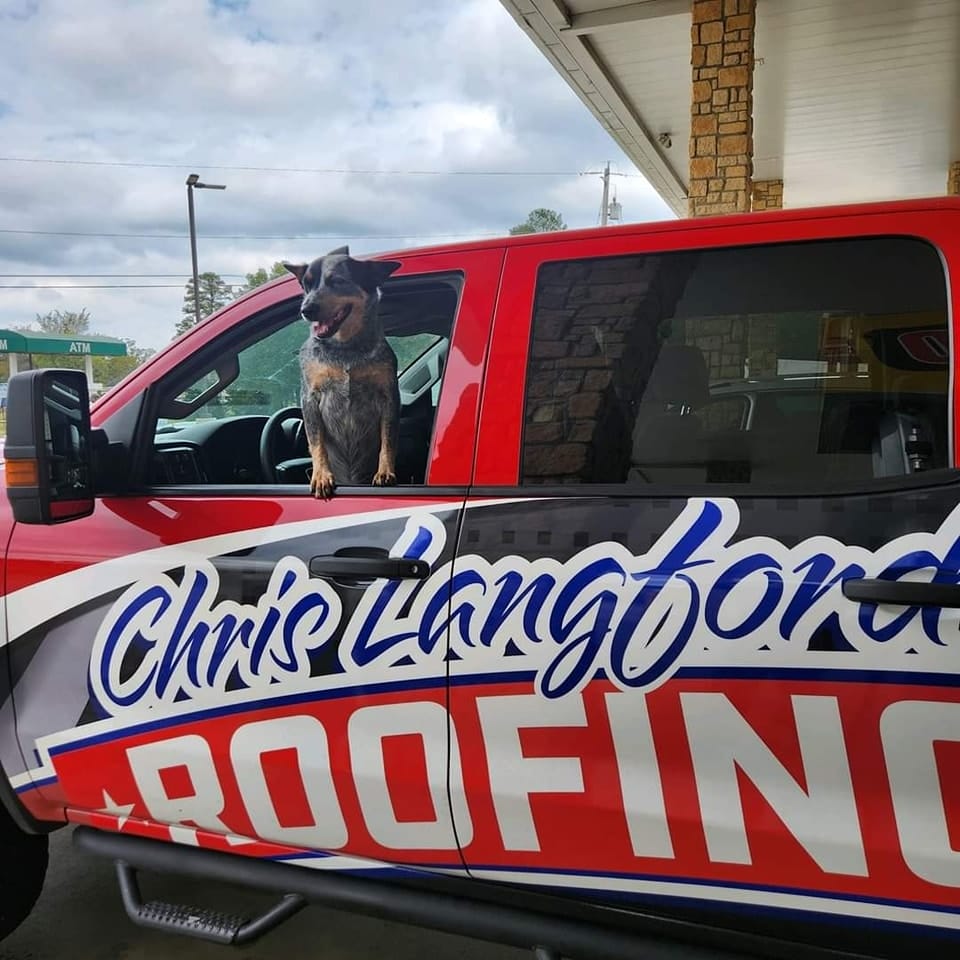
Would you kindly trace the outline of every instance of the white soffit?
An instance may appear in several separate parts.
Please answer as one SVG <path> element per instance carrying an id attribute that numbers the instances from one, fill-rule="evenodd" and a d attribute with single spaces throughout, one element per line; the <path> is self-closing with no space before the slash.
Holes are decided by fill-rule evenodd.
<path id="1" fill-rule="evenodd" d="M 960 159 L 960 0 L 757 0 L 756 68 L 754 82 L 754 179 L 784 179 L 785 205 L 798 206 L 937 195 L 944 192 L 949 162 Z M 669 205 L 685 216 L 690 106 L 690 0 L 500 0 Z M 660 134 L 669 133 L 673 145 L 667 149 L 657 141 Z"/>

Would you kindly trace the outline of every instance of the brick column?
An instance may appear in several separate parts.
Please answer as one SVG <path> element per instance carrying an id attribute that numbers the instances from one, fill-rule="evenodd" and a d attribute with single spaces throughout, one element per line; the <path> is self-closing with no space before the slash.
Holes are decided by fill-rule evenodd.
<path id="1" fill-rule="evenodd" d="M 689 188 L 689 215 L 700 216 L 748 211 L 750 207 L 753 145 L 752 94 L 754 51 L 755 0 L 692 0 L 692 89 Z"/>
<path id="2" fill-rule="evenodd" d="M 754 180 L 752 186 L 752 211 L 757 212 L 768 210 L 778 210 L 783 208 L 783 180 Z"/>
<path id="3" fill-rule="evenodd" d="M 950 166 L 948 171 L 947 190 L 947 194 L 951 196 L 960 196 L 960 161 L 954 161 Z"/>

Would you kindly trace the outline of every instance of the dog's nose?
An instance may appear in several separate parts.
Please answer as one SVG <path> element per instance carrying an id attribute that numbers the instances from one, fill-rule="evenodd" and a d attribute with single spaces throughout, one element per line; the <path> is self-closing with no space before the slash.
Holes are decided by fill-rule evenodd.
<path id="1" fill-rule="evenodd" d="M 310 320 L 314 318 L 318 311 L 318 305 L 313 300 L 308 302 L 304 302 L 301 307 L 301 314 L 305 319 Z"/>

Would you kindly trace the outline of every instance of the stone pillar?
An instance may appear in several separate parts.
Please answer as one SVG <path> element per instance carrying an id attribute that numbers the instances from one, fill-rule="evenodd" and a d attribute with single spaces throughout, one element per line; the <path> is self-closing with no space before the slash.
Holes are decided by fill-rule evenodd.
<path id="1" fill-rule="evenodd" d="M 947 194 L 951 196 L 960 196 L 960 161 L 954 161 L 949 165 L 947 184 Z"/>
<path id="2" fill-rule="evenodd" d="M 692 84 L 689 192 L 689 216 L 702 216 L 746 211 L 750 210 L 753 148 L 752 92 L 754 53 L 755 0 L 692 0 Z"/>
<path id="3" fill-rule="evenodd" d="M 783 180 L 755 180 L 752 186 L 752 211 L 757 212 L 783 209 Z"/>

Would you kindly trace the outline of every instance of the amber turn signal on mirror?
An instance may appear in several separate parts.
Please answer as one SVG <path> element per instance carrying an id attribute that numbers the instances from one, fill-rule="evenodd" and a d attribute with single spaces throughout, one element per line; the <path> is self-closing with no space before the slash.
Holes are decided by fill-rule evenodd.
<path id="1" fill-rule="evenodd" d="M 4 464 L 5 482 L 8 487 L 38 486 L 39 480 L 38 464 L 36 460 L 11 460 L 7 459 Z"/>

